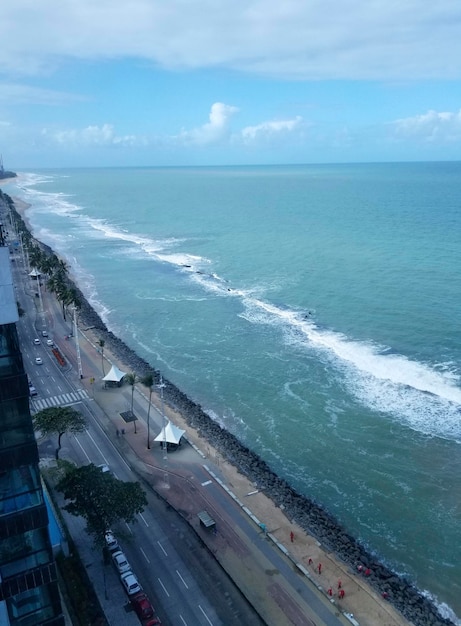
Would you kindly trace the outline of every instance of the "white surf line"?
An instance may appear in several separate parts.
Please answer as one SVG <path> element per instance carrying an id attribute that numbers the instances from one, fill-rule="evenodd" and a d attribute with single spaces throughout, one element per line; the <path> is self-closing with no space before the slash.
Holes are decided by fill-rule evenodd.
<path id="1" fill-rule="evenodd" d="M 91 463 L 91 460 L 87 453 L 80 442 L 79 441 L 77 437 L 75 437 L 75 440 L 79 446 L 86 457 L 89 463 Z"/>
<path id="2" fill-rule="evenodd" d="M 170 595 L 164 585 L 160 578 L 158 578 L 158 580 L 162 587 L 165 593 L 169 598 L 170 596 Z"/>
<path id="3" fill-rule="evenodd" d="M 141 546 L 140 549 L 140 550 L 142 553 L 148 564 L 149 563 L 150 565 L 150 561 L 146 554 L 142 548 Z"/>
<path id="4" fill-rule="evenodd" d="M 176 572 L 178 576 L 179 577 L 186 588 L 186 589 L 190 589 L 189 588 L 187 584 L 178 570 L 176 570 Z"/>
<path id="5" fill-rule="evenodd" d="M 163 552 L 165 556 L 168 556 L 168 554 L 165 550 L 160 542 L 161 541 L 157 541 L 157 542 L 159 546 Z"/>
<path id="6" fill-rule="evenodd" d="M 213 626 L 213 623 L 212 623 L 207 615 L 201 606 L 202 605 L 198 605 L 199 608 L 202 612 L 204 616 L 207 620 L 210 625 Z"/>

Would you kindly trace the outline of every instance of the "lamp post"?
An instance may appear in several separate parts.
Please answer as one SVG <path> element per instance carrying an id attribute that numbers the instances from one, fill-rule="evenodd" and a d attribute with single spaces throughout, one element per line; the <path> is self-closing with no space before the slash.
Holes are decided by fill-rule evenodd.
<path id="1" fill-rule="evenodd" d="M 79 341 L 78 334 L 77 317 L 76 313 L 77 307 L 73 306 L 73 329 L 74 327 L 73 333 L 75 338 L 78 370 L 79 376 L 81 380 L 83 378 L 82 365 L 80 351 Z"/>
<path id="2" fill-rule="evenodd" d="M 163 440 L 162 444 L 164 456 L 164 459 L 167 459 L 167 452 L 166 429 L 166 423 L 164 409 L 164 404 L 163 389 L 165 386 L 162 375 L 160 377 L 160 384 L 157 386 L 160 388 L 161 398 L 161 411 L 162 415 L 163 435 Z"/>

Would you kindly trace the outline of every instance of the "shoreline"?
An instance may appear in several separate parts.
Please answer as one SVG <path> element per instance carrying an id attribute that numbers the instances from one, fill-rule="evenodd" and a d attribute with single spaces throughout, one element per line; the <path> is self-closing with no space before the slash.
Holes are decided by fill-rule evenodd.
<path id="1" fill-rule="evenodd" d="M 271 470 L 267 463 L 211 418 L 202 408 L 168 380 L 163 378 L 165 386 L 163 392 L 165 404 L 174 411 L 179 413 L 187 425 L 203 438 L 240 474 L 250 481 L 271 500 L 274 506 L 282 511 L 288 522 L 295 523 L 300 529 L 320 543 L 322 550 L 333 553 L 338 560 L 356 574 L 358 567 L 372 571 L 365 582 L 381 596 L 403 616 L 417 626 L 440 626 L 454 624 L 450 620 L 441 616 L 436 606 L 407 580 L 394 573 L 369 552 L 336 521 L 321 505 L 295 491 L 286 480 L 279 477 Z M 76 290 L 81 301 L 79 320 L 81 326 L 105 342 L 105 349 L 139 376 L 153 371 L 156 385 L 160 380 L 160 373 L 108 329 L 73 279 L 69 276 L 69 282 Z M 13 208 L 31 231 L 23 212 L 28 206 L 24 201 L 14 199 Z M 51 248 L 34 238 L 43 250 L 53 255 Z"/>

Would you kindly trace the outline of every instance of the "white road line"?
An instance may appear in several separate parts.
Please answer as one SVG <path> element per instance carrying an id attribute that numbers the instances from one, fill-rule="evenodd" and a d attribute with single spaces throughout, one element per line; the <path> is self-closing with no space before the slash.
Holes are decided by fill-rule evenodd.
<path id="1" fill-rule="evenodd" d="M 77 438 L 75 438 L 75 440 L 80 447 L 82 451 L 85 455 L 88 461 L 91 462 L 90 458 L 85 450 Z"/>
<path id="2" fill-rule="evenodd" d="M 180 613 L 179 618 L 180 616 L 181 620 L 185 626 L 187 626 L 187 623 L 184 619 Z"/>
<path id="3" fill-rule="evenodd" d="M 170 597 L 170 595 L 165 587 L 162 582 L 160 578 L 158 578 L 158 580 L 162 587 L 168 597 Z"/>
<path id="4" fill-rule="evenodd" d="M 183 578 L 178 570 L 176 570 L 176 572 L 179 577 L 183 583 L 186 588 L 189 589 L 189 588 L 187 584 Z"/>
<path id="5" fill-rule="evenodd" d="M 202 612 L 204 616 L 207 620 L 211 626 L 213 626 L 212 622 L 210 620 L 203 609 L 199 604 L 198 606 L 199 608 Z"/>
<path id="6" fill-rule="evenodd" d="M 211 482 L 213 481 L 209 480 L 207 481 L 206 481 L 202 483 L 201 482 L 201 486 L 206 486 L 213 483 Z"/>
<path id="7" fill-rule="evenodd" d="M 139 513 L 139 515 L 142 519 L 146 526 L 147 527 L 149 527 L 149 524 L 148 523 L 142 514 L 143 513 Z"/>
<path id="8" fill-rule="evenodd" d="M 133 534 L 133 532 L 131 528 L 128 524 L 128 523 L 125 522 L 126 525 L 131 534 Z"/>
<path id="9" fill-rule="evenodd" d="M 140 546 L 140 549 L 144 557 L 149 564 L 150 564 L 150 561 L 143 549 Z"/>
<path id="10" fill-rule="evenodd" d="M 160 542 L 161 541 L 157 541 L 157 542 L 159 546 L 163 552 L 165 556 L 168 556 L 168 554 L 165 550 Z"/>

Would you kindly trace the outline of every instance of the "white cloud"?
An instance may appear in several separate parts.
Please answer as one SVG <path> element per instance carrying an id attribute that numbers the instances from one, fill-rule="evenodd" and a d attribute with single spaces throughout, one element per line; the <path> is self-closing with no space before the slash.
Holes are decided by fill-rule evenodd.
<path id="1" fill-rule="evenodd" d="M 23 104 L 33 102 L 34 104 L 53 105 L 61 105 L 76 101 L 83 101 L 87 99 L 79 95 L 60 92 L 52 90 L 34 87 L 22 84 L 4 82 L 0 84 L 0 102 L 12 105 Z"/>
<path id="2" fill-rule="evenodd" d="M 461 110 L 454 112 L 438 112 L 430 109 L 427 113 L 407 118 L 399 119 L 392 123 L 393 130 L 398 137 L 403 138 L 412 138 L 427 142 L 450 143 L 461 141 Z"/>
<path id="3" fill-rule="evenodd" d="M 116 135 L 113 125 L 105 124 L 101 126 L 92 125 L 80 130 L 75 129 L 57 132 L 51 132 L 46 129 L 42 130 L 42 136 L 52 140 L 59 144 L 67 146 L 71 145 L 90 146 L 101 146 L 122 145 L 127 146 L 138 145 L 143 141 L 132 135 L 120 136 Z"/>
<path id="4" fill-rule="evenodd" d="M 184 130 L 175 138 L 179 143 L 183 143 L 187 145 L 195 145 L 199 146 L 210 145 L 219 143 L 228 138 L 230 122 L 231 118 L 240 110 L 236 107 L 217 102 L 212 105 L 209 117 L 209 122 L 200 127 L 190 130 Z"/>
<path id="5" fill-rule="evenodd" d="M 52 68 L 67 59 L 110 59 L 133 58 L 146 59 L 166 68 L 192 68 L 215 67 L 284 78 L 313 79 L 339 79 L 460 78 L 461 38 L 459 34 L 461 7 L 455 0 L 406 0 L 402 2 L 367 2 L 361 0 L 248 0 L 239 3 L 234 0 L 167 0 L 133 0 L 128 4 L 123 0 L 43 0 L 33 3 L 29 0 L 0 2 L 0 69 L 13 75 L 32 74 Z"/>
<path id="6" fill-rule="evenodd" d="M 287 120 L 264 122 L 258 125 L 245 127 L 241 132 L 241 137 L 244 143 L 250 143 L 264 141 L 292 133 L 293 131 L 298 130 L 303 126 L 303 119 L 298 115 L 295 119 Z"/>

